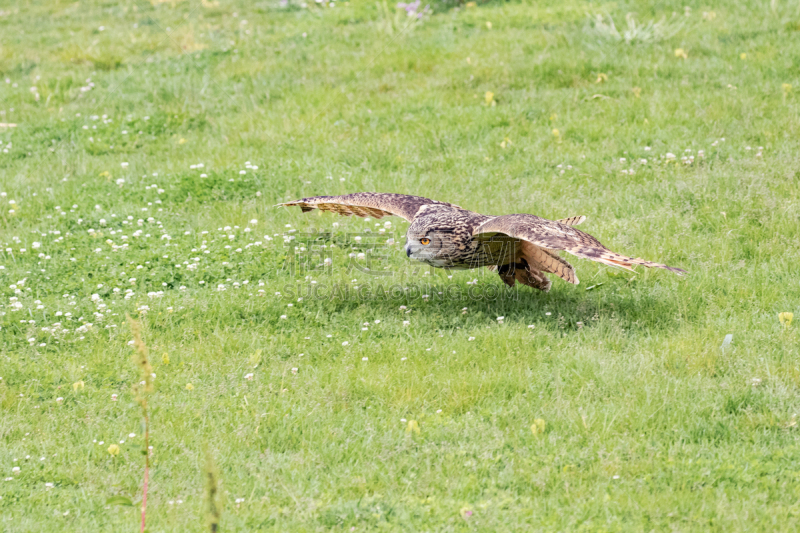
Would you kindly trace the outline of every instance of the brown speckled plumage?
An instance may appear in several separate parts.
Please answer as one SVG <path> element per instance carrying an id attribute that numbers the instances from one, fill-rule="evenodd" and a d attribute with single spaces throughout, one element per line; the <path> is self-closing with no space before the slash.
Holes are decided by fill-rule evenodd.
<path id="1" fill-rule="evenodd" d="M 573 267 L 556 252 L 562 250 L 580 257 L 629 270 L 635 265 L 661 268 L 680 274 L 686 273 L 680 269 L 636 258 L 621 255 L 609 250 L 592 236 L 573 227 L 583 222 L 585 217 L 579 216 L 553 221 L 529 214 L 515 214 L 499 216 L 489 216 L 465 210 L 456 205 L 432 200 L 423 197 L 389 193 L 372 193 L 367 192 L 340 196 L 320 196 L 279 204 L 283 206 L 299 206 L 304 212 L 316 209 L 335 212 L 347 216 L 353 215 L 378 218 L 388 215 L 399 215 L 412 223 L 407 232 L 406 252 L 408 256 L 437 267 L 453 269 L 471 269 L 485 266 L 497 271 L 505 283 L 512 286 L 517 282 L 545 291 L 550 290 L 551 282 L 543 273 L 552 273 L 573 284 L 577 284 L 578 280 Z"/>
<path id="2" fill-rule="evenodd" d="M 319 209 L 323 211 L 331 211 L 346 216 L 356 215 L 363 217 L 369 216 L 380 219 L 384 216 L 391 215 L 400 216 L 408 221 L 412 221 L 421 206 L 431 204 L 442 205 L 460 209 L 458 206 L 429 199 L 422 197 L 391 193 L 378 193 L 365 192 L 339 196 L 322 196 L 306 198 L 296 201 L 279 204 L 281 206 L 299 206 L 303 212 Z"/>

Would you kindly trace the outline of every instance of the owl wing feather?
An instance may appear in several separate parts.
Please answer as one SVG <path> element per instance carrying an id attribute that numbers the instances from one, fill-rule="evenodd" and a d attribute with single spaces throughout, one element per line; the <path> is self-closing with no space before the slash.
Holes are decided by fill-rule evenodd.
<path id="1" fill-rule="evenodd" d="M 299 200 L 278 204 L 278 206 L 299 206 L 304 213 L 315 209 L 323 211 L 329 211 L 346 216 L 356 215 L 362 217 L 370 216 L 379 219 L 385 216 L 394 215 L 402 217 L 408 221 L 412 221 L 422 206 L 433 204 L 453 207 L 460 209 L 459 206 L 418 196 L 390 193 L 362 192 L 339 196 L 322 196 L 303 198 Z"/>
<path id="2" fill-rule="evenodd" d="M 585 221 L 586 217 L 584 216 L 576 216 L 567 218 L 563 219 L 560 219 L 555 222 L 558 222 L 570 226 L 576 226 L 580 224 Z"/>
<path id="3" fill-rule="evenodd" d="M 595 238 L 560 221 L 551 221 L 537 216 L 526 214 L 512 214 L 493 218 L 474 228 L 473 235 L 479 238 L 503 235 L 527 241 L 551 253 L 556 250 L 563 250 L 576 256 L 599 262 L 611 266 L 633 271 L 632 266 L 641 265 L 650 268 L 662 268 L 682 275 L 687 272 L 681 269 L 637 258 L 629 257 L 610 251 Z M 564 219 L 570 221 L 574 219 Z"/>

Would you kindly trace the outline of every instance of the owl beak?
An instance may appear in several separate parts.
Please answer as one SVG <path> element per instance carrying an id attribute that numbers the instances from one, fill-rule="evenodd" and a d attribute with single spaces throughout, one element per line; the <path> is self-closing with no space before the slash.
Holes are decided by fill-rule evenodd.
<path id="1" fill-rule="evenodd" d="M 412 252 L 409 246 L 407 245 L 405 248 L 407 256 L 408 257 L 410 257 Z"/>

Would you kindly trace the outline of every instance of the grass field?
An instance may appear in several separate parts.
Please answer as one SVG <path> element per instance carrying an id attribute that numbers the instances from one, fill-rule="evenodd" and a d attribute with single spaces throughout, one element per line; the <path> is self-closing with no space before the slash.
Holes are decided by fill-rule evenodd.
<path id="1" fill-rule="evenodd" d="M 140 379 L 126 313 L 141 322 L 155 377 L 148 399 L 153 450 L 146 518 L 149 532 L 207 531 L 206 456 L 216 464 L 222 500 L 221 531 L 787 531 L 800 529 L 799 328 L 778 313 L 800 313 L 800 9 L 796 2 L 491 2 L 468 6 L 434 1 L 418 20 L 392 4 L 360 0 L 327 4 L 271 1 L 17 0 L 0 6 L 0 528 L 4 531 L 138 531 L 144 467 L 142 413 L 132 388 Z M 363 220 L 272 208 L 278 201 L 367 190 L 419 194 L 488 214 L 531 213 L 553 219 L 586 214 L 585 228 L 613 250 L 687 269 L 685 279 L 663 271 L 626 273 L 574 258 L 581 285 L 556 281 L 547 295 L 519 286 L 509 293 L 489 271 L 431 272 L 410 264 L 402 250 L 406 221 Z"/>

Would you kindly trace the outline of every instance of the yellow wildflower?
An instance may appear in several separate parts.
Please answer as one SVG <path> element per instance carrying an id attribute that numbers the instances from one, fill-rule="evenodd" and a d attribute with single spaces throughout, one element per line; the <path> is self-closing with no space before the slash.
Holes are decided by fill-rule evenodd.
<path id="1" fill-rule="evenodd" d="M 747 54 L 745 53 L 741 53 L 740 55 L 740 59 L 742 60 L 746 60 L 747 56 Z"/>
<path id="2" fill-rule="evenodd" d="M 194 387 L 192 383 L 187 383 L 185 387 L 186 390 L 190 390 L 190 391 L 194 389 Z"/>
<path id="3" fill-rule="evenodd" d="M 409 420 L 407 425 L 406 432 L 410 434 L 415 433 L 418 435 L 420 434 L 420 428 L 416 420 Z"/>
<path id="4" fill-rule="evenodd" d="M 608 80 L 608 75 L 604 73 L 599 73 L 595 82 L 596 83 L 602 83 Z"/>
<path id="5" fill-rule="evenodd" d="M 543 419 L 536 418 L 530 428 L 533 434 L 536 435 L 543 434 L 545 430 L 546 424 Z"/>
<path id="6" fill-rule="evenodd" d="M 72 384 L 73 391 L 77 392 L 79 390 L 83 390 L 85 386 L 84 381 L 81 380 L 76 382 Z"/>
<path id="7" fill-rule="evenodd" d="M 492 23 L 489 21 L 487 21 L 486 24 L 487 29 L 491 30 L 492 28 Z"/>
<path id="8" fill-rule="evenodd" d="M 553 130 L 552 128 L 552 135 L 555 137 L 559 137 L 560 135 L 560 133 L 558 129 L 554 128 Z"/>
<path id="9" fill-rule="evenodd" d="M 162 354 L 162 362 L 164 365 L 168 365 L 170 362 L 169 354 L 165 352 L 165 353 Z"/>
<path id="10" fill-rule="evenodd" d="M 120 450 L 119 446 L 115 444 L 111 444 L 108 448 L 108 453 L 113 456 L 117 456 L 120 452 Z"/>
<path id="11" fill-rule="evenodd" d="M 793 320 L 793 313 L 789 312 L 781 312 L 778 316 L 781 324 L 788 328 L 790 327 Z"/>
<path id="12" fill-rule="evenodd" d="M 486 91 L 485 96 L 485 104 L 490 105 L 494 103 L 494 93 L 490 91 Z"/>
<path id="13" fill-rule="evenodd" d="M 689 58 L 687 53 L 684 49 L 680 48 L 676 49 L 675 49 L 674 53 L 675 57 L 685 59 Z"/>

